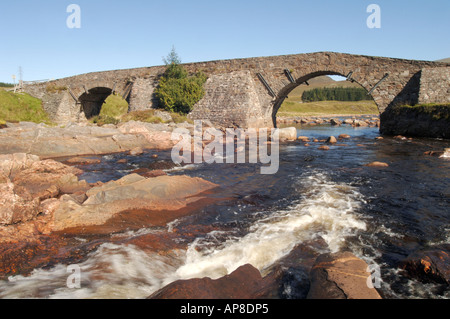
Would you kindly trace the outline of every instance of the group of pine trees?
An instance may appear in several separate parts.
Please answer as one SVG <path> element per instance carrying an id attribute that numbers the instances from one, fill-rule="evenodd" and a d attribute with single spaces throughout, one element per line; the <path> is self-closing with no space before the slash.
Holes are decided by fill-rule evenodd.
<path id="1" fill-rule="evenodd" d="M 366 90 L 362 88 L 352 88 L 336 87 L 334 88 L 317 88 L 303 92 L 302 98 L 303 102 L 331 101 L 353 101 L 372 100 L 371 96 L 367 94 Z"/>

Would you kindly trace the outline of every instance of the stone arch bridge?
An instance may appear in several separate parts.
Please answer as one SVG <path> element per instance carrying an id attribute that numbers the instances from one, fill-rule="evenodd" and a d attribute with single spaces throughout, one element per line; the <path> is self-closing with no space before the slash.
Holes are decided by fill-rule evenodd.
<path id="1" fill-rule="evenodd" d="M 228 127 L 271 127 L 276 125 L 276 114 L 285 98 L 295 87 L 306 84 L 309 79 L 323 75 L 341 75 L 352 81 L 357 82 L 371 94 L 381 113 L 390 105 L 399 104 L 435 103 L 450 102 L 450 64 L 444 63 L 355 55 L 330 52 L 238 59 L 183 64 L 190 73 L 202 71 L 209 77 L 205 85 L 205 96 L 193 109 L 189 116 L 193 119 L 207 119 L 217 125 Z M 165 69 L 164 65 L 151 67 L 90 73 L 33 85 L 26 87 L 25 92 L 43 100 L 44 108 L 55 122 L 83 121 L 99 113 L 104 100 L 114 91 L 120 94 L 129 102 L 129 111 L 143 110 L 157 107 L 157 102 L 152 95 Z"/>

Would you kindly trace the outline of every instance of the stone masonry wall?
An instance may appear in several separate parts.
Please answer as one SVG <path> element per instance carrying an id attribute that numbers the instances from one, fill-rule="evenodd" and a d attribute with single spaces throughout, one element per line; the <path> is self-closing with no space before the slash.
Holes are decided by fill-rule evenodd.
<path id="1" fill-rule="evenodd" d="M 420 84 L 419 99 L 418 103 L 422 104 L 431 103 L 450 103 L 450 66 L 448 67 L 430 68 L 426 68 L 422 69 L 421 73 Z"/>
<path id="2" fill-rule="evenodd" d="M 262 108 L 254 82 L 250 71 L 238 71 L 224 74 L 210 76 L 204 86 L 205 92 L 205 96 L 194 108 L 190 115 L 190 119 L 205 119 L 210 120 L 213 124 L 226 127 L 251 127 L 268 126 L 272 125 L 270 116 L 268 117 L 261 113 Z"/>
<path id="3" fill-rule="evenodd" d="M 129 105 L 129 111 L 136 111 L 149 109 L 156 108 L 158 102 L 153 95 L 154 91 L 158 84 L 157 78 L 153 77 L 151 78 L 138 78 L 134 81 L 130 95 L 128 99 Z"/>

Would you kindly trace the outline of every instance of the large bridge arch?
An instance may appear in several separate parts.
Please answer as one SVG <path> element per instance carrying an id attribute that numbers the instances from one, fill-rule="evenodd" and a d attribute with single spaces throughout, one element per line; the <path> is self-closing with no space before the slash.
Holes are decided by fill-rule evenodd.
<path id="1" fill-rule="evenodd" d="M 338 69 L 333 70 L 327 69 L 329 70 L 320 70 L 314 71 L 308 74 L 303 75 L 297 78 L 294 83 L 289 83 L 278 92 L 277 96 L 273 102 L 272 119 L 275 128 L 277 124 L 276 117 L 278 112 L 282 105 L 285 100 L 294 89 L 301 85 L 308 85 L 307 83 L 312 79 L 321 76 L 340 76 L 347 79 L 349 81 L 359 84 L 359 86 L 365 89 L 368 94 L 371 90 L 371 87 L 366 87 L 361 83 L 368 83 L 360 79 L 361 74 L 354 79 L 352 71 L 346 72 L 347 71 L 337 70 Z M 374 97 L 378 94 L 373 90 L 371 96 L 377 106 L 378 110 L 381 111 Z"/>

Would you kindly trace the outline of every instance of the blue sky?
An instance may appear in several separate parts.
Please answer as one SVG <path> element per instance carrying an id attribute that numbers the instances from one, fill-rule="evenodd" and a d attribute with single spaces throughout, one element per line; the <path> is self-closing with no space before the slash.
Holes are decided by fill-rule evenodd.
<path id="1" fill-rule="evenodd" d="M 314 1 L 298 0 L 229 0 L 225 1 L 207 0 L 162 1 L 144 0 L 115 1 L 111 0 L 15 0 L 0 2 L 0 28 L 1 32 L 0 59 L 0 82 L 12 82 L 11 76 L 18 73 L 19 66 L 22 67 L 24 80 L 54 79 L 88 72 L 161 65 L 163 59 L 174 45 L 183 62 L 196 62 L 213 60 L 327 51 L 423 60 L 435 60 L 450 57 L 450 0 L 430 0 L 426 1 L 410 0 L 318 0 Z M 367 6 L 374 3 L 381 7 L 381 29 L 368 29 L 366 22 L 369 15 L 366 11 Z M 81 6 L 81 29 L 69 29 L 65 23 L 70 14 L 65 11 L 71 3 Z"/>

